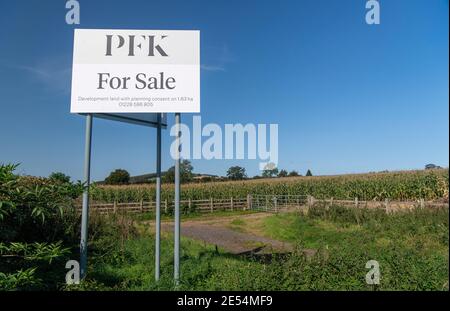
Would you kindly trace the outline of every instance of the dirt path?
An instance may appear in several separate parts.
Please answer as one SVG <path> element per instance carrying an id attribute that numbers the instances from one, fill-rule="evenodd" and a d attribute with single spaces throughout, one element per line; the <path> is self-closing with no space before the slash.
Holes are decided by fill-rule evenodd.
<path id="1" fill-rule="evenodd" d="M 265 213 L 259 213 L 255 214 L 243 215 L 224 217 L 220 217 L 202 220 L 201 219 L 182 221 L 181 230 L 181 235 L 210 244 L 214 245 L 231 253 L 236 254 L 244 254 L 249 253 L 262 254 L 276 252 L 286 252 L 292 249 L 292 246 L 288 243 L 283 242 L 264 237 L 253 233 L 236 231 L 231 228 L 234 220 L 238 219 L 243 222 L 257 222 L 270 215 Z M 161 229 L 166 232 L 173 232 L 173 222 L 164 222 Z"/>

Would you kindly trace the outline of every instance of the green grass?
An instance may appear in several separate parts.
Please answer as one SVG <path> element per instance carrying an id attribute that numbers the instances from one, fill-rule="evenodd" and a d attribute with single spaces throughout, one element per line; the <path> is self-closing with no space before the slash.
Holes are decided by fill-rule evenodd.
<path id="1" fill-rule="evenodd" d="M 353 245 L 358 248 L 372 248 L 377 249 L 398 246 L 405 248 L 416 248 L 425 254 L 437 254 L 445 255 L 448 251 L 448 209 L 424 210 L 405 211 L 387 215 L 381 210 L 371 210 L 347 208 L 335 206 L 329 210 L 319 207 L 308 215 L 301 216 L 295 213 L 280 214 L 264 219 L 264 229 L 267 235 L 275 239 L 300 243 L 306 247 L 313 248 L 334 247 L 338 248 L 344 245 Z"/>
<path id="2" fill-rule="evenodd" d="M 182 213 L 180 217 L 184 220 L 194 220 L 198 219 L 205 220 L 220 217 L 232 216 L 245 215 L 256 213 L 255 211 L 249 210 L 239 210 L 229 211 L 223 210 L 221 211 L 207 212 L 199 213 L 201 212 L 196 212 Z M 156 216 L 154 212 L 146 212 L 144 213 L 127 214 L 134 220 L 139 221 L 154 221 Z M 173 221 L 174 216 L 170 214 L 161 214 L 161 221 Z"/>
<path id="3" fill-rule="evenodd" d="M 265 219 L 263 226 L 265 234 L 277 239 L 288 241 L 295 245 L 295 251 L 286 257 L 274 255 L 272 260 L 242 257 L 215 250 L 213 246 L 182 238 L 181 281 L 179 287 L 175 288 L 172 280 L 173 266 L 173 251 L 172 236 L 164 235 L 161 247 L 161 279 L 159 283 L 154 282 L 154 240 L 149 232 L 141 232 L 138 237 L 126 241 L 123 248 L 119 247 L 106 256 L 91 258 L 88 279 L 83 285 L 69 289 L 156 290 L 360 290 L 448 290 L 448 209 L 434 210 L 419 210 L 388 215 L 380 211 L 346 209 L 338 207 L 327 210 L 319 207 L 311 210 L 307 216 L 294 213 L 274 215 Z M 366 268 L 364 263 L 373 259 L 380 263 L 381 283 L 376 289 L 365 283 Z M 324 249 L 312 258 L 306 258 L 301 251 L 305 248 Z M 236 220 L 233 225 L 242 226 L 241 221 Z"/>
<path id="4" fill-rule="evenodd" d="M 228 227 L 233 230 L 239 232 L 243 232 L 245 231 L 245 227 L 246 223 L 243 219 L 237 218 L 231 221 Z"/>

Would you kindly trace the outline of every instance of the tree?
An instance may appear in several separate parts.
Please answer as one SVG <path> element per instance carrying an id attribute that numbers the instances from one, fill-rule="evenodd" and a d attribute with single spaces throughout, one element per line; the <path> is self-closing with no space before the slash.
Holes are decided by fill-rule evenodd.
<path id="1" fill-rule="evenodd" d="M 288 172 L 285 170 L 283 169 L 278 173 L 278 177 L 286 177 L 288 176 Z"/>
<path id="2" fill-rule="evenodd" d="M 288 174 L 289 177 L 293 177 L 300 176 L 298 172 L 294 170 L 292 171 Z"/>
<path id="3" fill-rule="evenodd" d="M 109 176 L 105 179 L 105 183 L 108 184 L 113 185 L 117 185 L 128 184 L 130 179 L 130 175 L 126 170 L 120 169 L 116 169 L 115 171 L 111 172 Z"/>
<path id="4" fill-rule="evenodd" d="M 231 179 L 232 180 L 241 180 L 247 178 L 246 172 L 245 168 L 238 166 L 233 166 L 229 168 L 227 172 L 227 178 Z"/>
<path id="5" fill-rule="evenodd" d="M 310 170 L 308 168 L 306 175 L 307 176 L 313 176 Z"/>
<path id="6" fill-rule="evenodd" d="M 193 166 L 192 166 L 190 161 L 188 160 L 182 160 L 180 163 L 180 176 L 181 182 L 188 182 L 192 180 L 193 176 Z M 170 183 L 175 181 L 175 166 L 171 166 L 164 175 L 163 177 L 163 181 L 167 183 L 171 182 Z"/>
<path id="7" fill-rule="evenodd" d="M 58 182 L 64 184 L 70 183 L 70 176 L 68 176 L 61 172 L 54 172 L 50 174 L 49 177 L 50 180 Z"/>
<path id="8" fill-rule="evenodd" d="M 262 177 L 267 178 L 272 177 L 278 175 L 278 168 L 274 168 L 270 169 L 267 169 L 263 170 Z"/>

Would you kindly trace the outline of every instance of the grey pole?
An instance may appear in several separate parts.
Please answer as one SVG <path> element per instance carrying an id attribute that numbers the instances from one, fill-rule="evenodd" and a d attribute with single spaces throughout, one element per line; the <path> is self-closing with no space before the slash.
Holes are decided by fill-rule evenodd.
<path id="1" fill-rule="evenodd" d="M 91 146 L 92 130 L 92 124 L 93 118 L 92 114 L 88 114 L 86 118 L 85 148 L 84 178 L 85 186 L 86 187 L 83 193 L 82 202 L 82 217 L 81 230 L 80 253 L 80 264 L 81 268 L 80 275 L 82 279 L 86 276 L 87 268 L 87 247 L 88 229 L 89 207 L 89 197 L 90 175 Z"/>
<path id="2" fill-rule="evenodd" d="M 160 274 L 160 222 L 161 224 L 160 216 L 161 194 L 161 114 L 158 114 L 157 139 L 157 146 L 156 169 L 156 221 L 155 228 L 156 226 L 155 257 L 155 280 L 159 282 Z"/>
<path id="3" fill-rule="evenodd" d="M 180 140 L 181 133 L 180 122 L 180 113 L 175 113 L 176 133 L 176 146 L 175 173 L 175 203 L 174 212 L 175 216 L 174 233 L 174 277 L 176 285 L 178 285 L 179 278 L 180 274 L 179 265 L 180 267 L 180 205 L 179 207 L 180 199 L 180 153 L 181 149 Z"/>

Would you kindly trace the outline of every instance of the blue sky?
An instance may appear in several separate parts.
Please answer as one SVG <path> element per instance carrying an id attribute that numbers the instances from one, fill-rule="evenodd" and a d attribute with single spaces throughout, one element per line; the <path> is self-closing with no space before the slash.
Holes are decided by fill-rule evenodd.
<path id="1" fill-rule="evenodd" d="M 365 22 L 365 0 L 255 1 L 159 1 L 137 0 L 123 1 L 81 0 L 81 28 L 196 29 L 201 30 L 201 114 L 203 123 L 279 123 L 279 167 L 303 173 L 310 168 L 314 174 L 328 174 L 421 168 L 428 163 L 449 166 L 448 0 L 409 0 L 381 1 L 381 24 L 369 26 Z M 82 179 L 85 117 L 69 114 L 72 52 L 74 26 L 65 24 L 65 1 L 23 1 L 1 0 L 0 5 L 0 106 L 0 163 L 21 162 L 18 173 L 45 176 L 54 171 L 62 171 L 77 179 Z M 114 168 L 125 168 L 133 175 L 154 171 L 155 153 L 155 129 L 96 119 L 94 123 L 93 140 L 92 176 L 96 180 L 102 179 Z M 192 162 L 196 171 L 223 175 L 231 164 L 245 166 L 249 175 L 259 174 L 258 160 L 197 160 Z M 163 168 L 173 165 L 168 150 L 172 139 L 165 130 Z M 189 124 L 193 115 L 186 114 L 181 117 Z"/>

